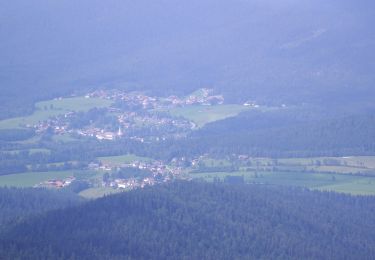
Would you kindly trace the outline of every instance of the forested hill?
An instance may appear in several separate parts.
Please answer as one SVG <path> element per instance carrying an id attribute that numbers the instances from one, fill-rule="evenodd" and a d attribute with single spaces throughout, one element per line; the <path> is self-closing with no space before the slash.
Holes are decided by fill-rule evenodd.
<path id="1" fill-rule="evenodd" d="M 163 0 L 112 0 L 104 2 L 99 0 L 56 1 L 40 0 L 19 0 L 0 2 L 0 57 L 1 118 L 31 111 L 33 102 L 92 87 L 115 87 L 155 92 L 159 94 L 188 93 L 202 87 L 211 87 L 225 94 L 230 101 L 244 101 L 250 98 L 296 102 L 343 103 L 371 101 L 374 95 L 375 45 L 374 20 L 375 5 L 373 0 L 329 0 L 286 0 L 282 1 L 260 0 L 195 0 L 185 1 Z"/>
<path id="2" fill-rule="evenodd" d="M 207 152 L 215 154 L 225 154 L 238 153 L 251 154 L 254 156 L 271 156 L 275 157 L 280 156 L 341 156 L 359 154 L 357 155 L 375 154 L 375 115 L 346 116 L 321 120 L 300 119 L 301 116 L 291 115 L 271 111 L 262 113 L 245 113 L 240 116 L 212 123 L 193 133 L 188 143 L 202 152 Z"/>
<path id="3" fill-rule="evenodd" d="M 40 215 L 48 211 L 78 205 L 83 199 L 74 193 L 66 192 L 61 192 L 44 189 L 20 188 L 0 188 L 0 232 L 5 229 L 8 229 L 12 225 L 13 225 L 32 216 Z"/>
<path id="4" fill-rule="evenodd" d="M 91 202 L 79 207 L 51 212 L 40 218 L 25 222 L 1 237 L 0 246 L 0 258 L 5 259 L 167 259 L 352 259 L 375 259 L 375 253 L 375 199 L 371 197 L 353 197 L 340 194 L 294 189 L 249 185 L 233 185 L 198 183 L 193 182 L 187 183 L 182 182 L 164 186 L 158 186 L 107 197 Z"/>

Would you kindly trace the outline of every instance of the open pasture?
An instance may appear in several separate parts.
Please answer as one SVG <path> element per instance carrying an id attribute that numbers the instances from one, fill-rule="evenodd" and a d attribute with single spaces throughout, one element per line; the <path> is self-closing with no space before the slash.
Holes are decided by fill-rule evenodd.
<path id="1" fill-rule="evenodd" d="M 244 111 L 251 109 L 241 105 L 237 105 L 231 104 L 233 105 L 225 105 L 203 106 L 189 106 L 178 108 L 174 108 L 167 111 L 173 116 L 183 117 L 196 123 L 198 127 L 201 127 L 208 123 L 216 121 L 225 119 L 226 118 L 233 117 Z"/>
<path id="2" fill-rule="evenodd" d="M 340 166 L 355 167 L 362 168 L 375 169 L 375 156 L 347 156 L 345 157 L 323 157 L 301 158 L 294 158 L 276 159 L 279 163 L 287 165 L 301 165 L 306 166 L 317 165 Z"/>
<path id="3" fill-rule="evenodd" d="M 244 176 L 245 182 L 248 183 L 252 183 L 262 185 L 271 185 L 294 186 L 303 187 L 320 190 L 341 192 L 356 195 L 375 195 L 375 177 L 358 176 L 354 175 L 333 174 L 317 173 L 295 172 L 272 172 L 239 171 L 235 172 L 218 172 L 196 173 L 190 173 L 189 176 L 194 179 L 203 179 L 206 181 L 212 182 L 215 178 L 219 178 L 222 182 L 226 176 Z"/>
<path id="4" fill-rule="evenodd" d="M 9 187 L 33 187 L 33 186 L 45 181 L 52 179 L 64 179 L 68 177 L 73 176 L 73 172 L 71 171 L 51 171 L 47 172 L 30 172 L 14 174 L 0 176 L 0 187 L 8 186 Z"/>
<path id="5" fill-rule="evenodd" d="M 46 120 L 51 117 L 64 114 L 68 112 L 76 111 L 87 111 L 93 108 L 98 107 L 108 107 L 113 103 L 109 100 L 97 98 L 71 97 L 73 98 L 64 98 L 45 101 L 40 102 L 36 103 L 34 112 L 32 115 L 28 116 L 12 118 L 0 121 L 0 129 L 12 129 L 25 127 L 27 124 L 32 125 L 37 123 L 40 121 Z"/>
<path id="6" fill-rule="evenodd" d="M 49 149 L 41 148 L 31 148 L 33 149 L 23 150 L 18 150 L 2 151 L 5 153 L 14 155 L 24 152 L 26 152 L 30 154 L 38 154 L 36 153 L 50 154 L 51 151 Z"/>
<path id="7" fill-rule="evenodd" d="M 128 155 L 115 156 L 103 157 L 99 157 L 98 160 L 103 163 L 108 164 L 115 166 L 123 164 L 127 164 L 132 163 L 136 161 L 143 162 L 149 162 L 153 160 L 150 158 L 142 157 L 131 154 L 126 154 Z"/>

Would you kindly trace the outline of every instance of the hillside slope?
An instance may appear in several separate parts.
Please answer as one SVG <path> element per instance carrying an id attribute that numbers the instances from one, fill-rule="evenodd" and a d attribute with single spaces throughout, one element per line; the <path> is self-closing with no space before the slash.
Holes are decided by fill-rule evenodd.
<path id="1" fill-rule="evenodd" d="M 353 197 L 332 193 L 323 193 L 297 189 L 286 189 L 273 187 L 246 185 L 241 186 L 233 185 L 194 183 L 175 183 L 168 186 L 158 186 L 103 198 L 79 207 L 56 211 L 20 225 L 1 237 L 0 244 L 0 257 L 7 259 L 21 258 L 34 259 L 48 258 L 79 259 L 240 259 L 371 259 L 375 257 L 374 204 L 374 197 Z"/>

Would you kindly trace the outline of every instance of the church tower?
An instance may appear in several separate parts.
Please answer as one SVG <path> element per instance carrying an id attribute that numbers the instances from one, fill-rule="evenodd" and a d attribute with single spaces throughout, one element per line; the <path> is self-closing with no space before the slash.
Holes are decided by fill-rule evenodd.
<path id="1" fill-rule="evenodd" d="M 119 127 L 117 135 L 120 136 L 124 135 L 123 134 L 121 127 L 120 125 Z"/>

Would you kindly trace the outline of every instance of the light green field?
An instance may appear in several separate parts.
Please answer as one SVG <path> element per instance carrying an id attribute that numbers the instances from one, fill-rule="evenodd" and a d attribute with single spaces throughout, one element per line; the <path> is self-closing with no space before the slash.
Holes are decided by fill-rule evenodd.
<path id="1" fill-rule="evenodd" d="M 375 156 L 355 156 L 351 157 L 346 157 L 340 158 L 344 161 L 347 162 L 348 165 L 357 166 L 361 166 L 375 169 Z"/>
<path id="2" fill-rule="evenodd" d="M 21 152 L 29 152 L 31 154 L 42 153 L 49 154 L 51 151 L 49 149 L 39 148 L 32 148 L 34 149 L 22 150 L 18 150 L 4 151 L 5 153 L 12 154 L 17 154 Z"/>
<path id="3" fill-rule="evenodd" d="M 167 111 L 173 116 L 180 116 L 188 119 L 196 123 L 198 127 L 201 127 L 208 123 L 227 118 L 235 116 L 242 112 L 251 109 L 240 105 L 216 105 L 214 106 L 190 106 L 178 108 L 171 109 Z"/>
<path id="4" fill-rule="evenodd" d="M 153 160 L 151 158 L 141 157 L 132 154 L 128 154 L 128 155 L 117 156 L 103 157 L 98 157 L 98 160 L 103 163 L 110 164 L 114 166 L 118 165 L 131 163 L 135 161 L 144 162 L 149 162 Z"/>
<path id="5" fill-rule="evenodd" d="M 209 173 L 191 173 L 190 177 L 194 179 L 203 179 L 210 182 L 216 177 L 224 180 L 225 176 L 244 176 L 245 182 L 268 185 L 296 186 L 329 191 L 333 191 L 353 194 L 358 195 L 375 195 L 375 177 L 367 177 L 350 175 L 336 174 L 311 173 L 287 172 L 258 172 L 256 175 L 255 172 L 240 172 L 235 172 L 227 173 L 223 172 Z"/>
<path id="6" fill-rule="evenodd" d="M 369 169 L 356 167 L 346 166 L 319 166 L 315 167 L 311 167 L 314 171 L 319 172 L 337 173 L 346 174 L 361 174 L 374 175 L 375 177 L 375 170 L 373 169 Z"/>
<path id="7" fill-rule="evenodd" d="M 202 162 L 203 162 L 205 166 L 210 167 L 216 167 L 227 166 L 231 166 L 231 165 L 230 161 L 223 159 L 216 159 L 206 158 L 208 159 L 203 159 Z"/>
<path id="8" fill-rule="evenodd" d="M 375 178 L 369 177 L 367 178 L 364 177 L 360 178 L 354 179 L 348 182 L 339 183 L 325 186 L 324 186 L 318 189 L 322 190 L 333 191 L 337 192 L 348 193 L 355 195 L 375 195 Z"/>
<path id="9" fill-rule="evenodd" d="M 94 199 L 102 197 L 108 195 L 117 193 L 122 192 L 121 190 L 117 190 L 109 187 L 98 187 L 94 188 L 90 188 L 82 191 L 78 194 L 81 196 L 88 199 Z"/>
<path id="10" fill-rule="evenodd" d="M 0 129 L 12 129 L 19 128 L 23 127 L 28 124 L 35 124 L 39 122 L 47 119 L 53 116 L 64 114 L 71 111 L 87 111 L 93 108 L 98 107 L 107 107 L 111 105 L 113 101 L 97 98 L 74 97 L 38 102 L 35 106 L 35 110 L 33 114 L 29 116 L 13 118 L 0 121 Z"/>
<path id="11" fill-rule="evenodd" d="M 360 167 L 364 168 L 375 169 L 375 156 L 352 156 L 348 157 L 324 157 L 302 158 L 294 158 L 278 159 L 278 163 L 279 162 L 283 164 L 296 165 L 296 164 L 303 165 L 311 165 L 319 161 L 323 164 L 325 160 L 326 161 L 332 160 L 337 162 L 341 165 L 343 165 L 353 167 Z"/>
<path id="12" fill-rule="evenodd" d="M 29 172 L 25 173 L 15 174 L 0 176 L 0 186 L 6 186 L 11 187 L 9 186 L 18 187 L 32 187 L 44 181 L 46 181 L 52 179 L 63 179 L 74 175 L 72 171 L 51 171 L 49 172 Z"/>
<path id="13" fill-rule="evenodd" d="M 303 169 L 310 171 L 326 173 L 356 174 L 360 174 L 375 175 L 375 156 L 358 156 L 354 157 L 326 157 L 304 158 L 291 158 L 281 159 L 259 158 L 250 158 L 251 167 L 269 168 L 274 166 L 280 169 L 287 171 L 300 171 Z"/>

